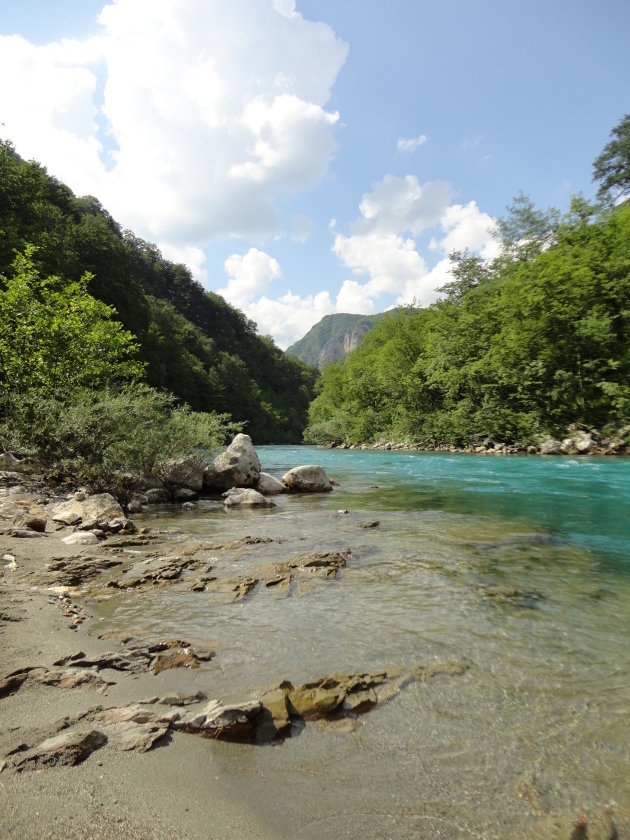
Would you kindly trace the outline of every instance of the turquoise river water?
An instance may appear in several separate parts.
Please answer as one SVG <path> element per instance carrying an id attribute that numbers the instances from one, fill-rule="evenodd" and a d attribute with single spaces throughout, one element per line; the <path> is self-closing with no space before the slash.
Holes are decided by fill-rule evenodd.
<path id="1" fill-rule="evenodd" d="M 350 560 L 336 579 L 319 578 L 281 593 L 261 586 L 241 601 L 229 604 L 216 593 L 193 593 L 176 586 L 145 596 L 117 595 L 100 606 L 99 628 L 144 627 L 165 635 L 206 639 L 215 645 L 217 657 L 203 669 L 174 676 L 187 691 L 199 688 L 224 701 L 253 696 L 257 690 L 287 678 L 296 684 L 326 675 L 446 660 L 470 664 L 467 673 L 409 685 L 396 697 L 343 729 L 309 724 L 297 736 L 267 747 L 208 742 L 209 761 L 199 772 L 232 779 L 236 798 L 277 838 L 508 838 L 565 837 L 581 807 L 590 814 L 609 808 L 622 837 L 630 833 L 630 460 L 598 458 L 487 457 L 425 453 L 320 450 L 313 447 L 259 447 L 263 469 L 279 476 L 296 464 L 319 463 L 338 485 L 331 494 L 278 497 L 275 509 L 258 511 L 225 511 L 219 501 L 202 501 L 193 511 L 160 510 L 135 517 L 136 521 L 220 544 L 248 535 L 269 537 L 274 541 L 215 558 L 235 576 L 246 575 L 255 566 L 314 551 L 351 549 Z"/>

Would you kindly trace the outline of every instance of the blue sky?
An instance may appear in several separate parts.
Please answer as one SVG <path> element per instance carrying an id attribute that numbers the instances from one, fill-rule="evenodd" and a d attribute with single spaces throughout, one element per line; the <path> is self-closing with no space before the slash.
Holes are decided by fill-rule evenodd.
<path id="1" fill-rule="evenodd" d="M 0 2 L 0 136 L 12 138 L 22 156 L 38 160 L 80 194 L 93 193 L 122 225 L 159 246 L 167 257 L 186 262 L 205 287 L 222 292 L 283 347 L 300 337 L 325 314 L 337 311 L 375 312 L 412 299 L 427 305 L 448 277 L 448 252 L 466 247 L 490 258 L 496 247 L 490 233 L 494 219 L 521 189 L 539 206 L 566 209 L 572 193 L 594 194 L 590 167 L 618 120 L 630 110 L 629 0 L 430 0 L 175 0 L 76 0 Z"/>

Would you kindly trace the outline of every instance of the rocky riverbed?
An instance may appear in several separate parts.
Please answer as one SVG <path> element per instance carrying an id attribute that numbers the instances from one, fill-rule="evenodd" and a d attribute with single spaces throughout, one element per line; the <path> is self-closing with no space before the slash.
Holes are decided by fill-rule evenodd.
<path id="1" fill-rule="evenodd" d="M 364 715 L 380 705 L 396 703 L 399 693 L 412 684 L 461 678 L 470 665 L 458 658 L 342 673 L 314 673 L 304 682 L 288 671 L 233 698 L 216 695 L 209 669 L 221 663 L 222 652 L 209 631 L 207 638 L 157 634 L 138 626 L 102 633 L 93 619 L 96 609 L 113 597 L 133 599 L 153 597 L 166 590 L 208 594 L 227 602 L 246 603 L 263 591 L 296 598 L 322 585 L 345 586 L 343 576 L 352 570 L 352 546 L 336 551 L 299 551 L 268 536 L 245 533 L 247 518 L 235 522 L 233 540 L 217 542 L 189 534 L 137 525 L 108 494 L 91 495 L 82 490 L 59 492 L 22 473 L 0 473 L 0 782 L 4 805 L 0 819 L 2 837 L 240 837 L 283 837 L 283 832 L 263 824 L 234 793 L 229 779 L 214 778 L 210 791 L 194 768 L 210 760 L 208 740 L 223 742 L 232 750 L 245 741 L 262 750 L 316 725 L 320 738 L 348 733 L 361 726 Z M 618 838 L 612 815 L 604 809 L 595 813 L 545 817 L 543 836 L 562 838 Z M 546 816 L 544 784 L 534 777 L 524 779 L 515 794 Z M 532 594 L 499 587 L 484 590 L 479 597 L 520 604 Z M 293 486 L 294 493 L 314 491 L 312 467 Z M 357 529 L 379 529 L 378 520 L 357 521 Z M 231 487 L 216 499 L 230 509 Z M 197 675 L 189 690 L 182 690 L 186 673 Z M 138 504 L 147 506 L 163 498 L 155 493 Z M 326 485 L 319 474 L 316 492 L 331 491 Z M 246 480 L 259 485 L 260 475 Z"/>

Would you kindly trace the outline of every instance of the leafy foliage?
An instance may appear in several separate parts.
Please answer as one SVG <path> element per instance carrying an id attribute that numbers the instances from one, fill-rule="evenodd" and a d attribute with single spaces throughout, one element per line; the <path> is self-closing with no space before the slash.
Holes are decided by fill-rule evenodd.
<path id="1" fill-rule="evenodd" d="M 534 211 L 527 199 L 519 199 L 511 209 L 517 215 L 500 228 L 505 232 L 503 254 L 489 265 L 468 254 L 453 254 L 455 280 L 444 289 L 446 297 L 432 306 L 381 320 L 346 360 L 326 368 L 310 411 L 306 439 L 323 443 L 338 439 L 352 442 L 388 438 L 461 444 L 486 436 L 506 442 L 530 442 L 543 432 L 560 433 L 571 423 L 599 426 L 627 422 L 630 412 L 630 205 L 623 204 L 600 214 L 579 197 L 563 220 Z"/>
<path id="2" fill-rule="evenodd" d="M 601 182 L 597 195 L 601 200 L 613 202 L 630 194 L 630 114 L 626 114 L 621 120 L 618 125 L 613 128 L 611 133 L 613 138 L 604 148 L 593 164 L 593 180 Z"/>
<path id="3" fill-rule="evenodd" d="M 36 391 L 42 395 L 61 397 L 77 386 L 99 387 L 107 383 L 140 378 L 145 367 L 136 360 L 138 347 L 131 334 L 113 319 L 114 309 L 90 296 L 86 290 L 91 276 L 85 273 L 77 282 L 66 282 L 56 276 L 41 278 L 33 263 L 34 248 L 28 247 L 25 253 L 16 255 L 9 277 L 0 276 L 0 409 L 7 411 L 28 392 Z"/>
<path id="4" fill-rule="evenodd" d="M 25 254 L 16 256 L 10 277 L 0 276 L 0 447 L 35 455 L 45 466 L 90 486 L 94 490 L 109 490 L 125 503 L 138 477 L 153 474 L 170 458 L 188 456 L 204 458 L 225 442 L 225 437 L 241 428 L 225 415 L 192 412 L 187 406 L 177 405 L 174 396 L 138 383 L 145 366 L 136 360 L 138 348 L 131 334 L 113 319 L 114 309 L 88 294 L 89 274 L 76 281 L 65 281 L 57 276 L 41 278 L 33 263 L 33 247 L 28 247 Z"/>
<path id="5" fill-rule="evenodd" d="M 257 335 L 255 324 L 217 295 L 206 291 L 192 279 L 187 267 L 164 260 L 156 247 L 120 227 L 94 197 L 75 197 L 68 187 L 48 175 L 36 162 L 23 162 L 10 143 L 0 143 L 0 273 L 7 274 L 16 253 L 23 253 L 29 243 L 37 247 L 30 257 L 41 275 L 62 278 L 79 277 L 88 271 L 90 293 L 97 300 L 115 308 L 117 320 L 138 339 L 138 361 L 145 364 L 144 380 L 154 387 L 170 391 L 195 410 L 232 414 L 258 443 L 300 441 L 318 372 L 283 354 L 269 339 Z"/>

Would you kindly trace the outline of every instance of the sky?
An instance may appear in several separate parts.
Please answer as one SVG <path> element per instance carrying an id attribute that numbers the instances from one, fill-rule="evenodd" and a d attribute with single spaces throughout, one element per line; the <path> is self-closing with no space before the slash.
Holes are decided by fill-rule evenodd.
<path id="1" fill-rule="evenodd" d="M 449 279 L 449 252 L 466 249 L 490 259 L 498 250 L 492 227 L 521 190 L 539 207 L 567 210 L 572 195 L 595 196 L 591 164 L 608 141 L 611 130 L 630 109 L 630 0 L 335 0 L 0 0 L 0 138 L 11 140 L 22 157 L 36 160 L 80 195 L 93 194 L 122 226 L 158 246 L 166 258 L 185 263 L 205 288 L 221 293 L 285 349 L 325 315 L 336 312 L 373 313 L 412 301 L 428 306 Z"/>

